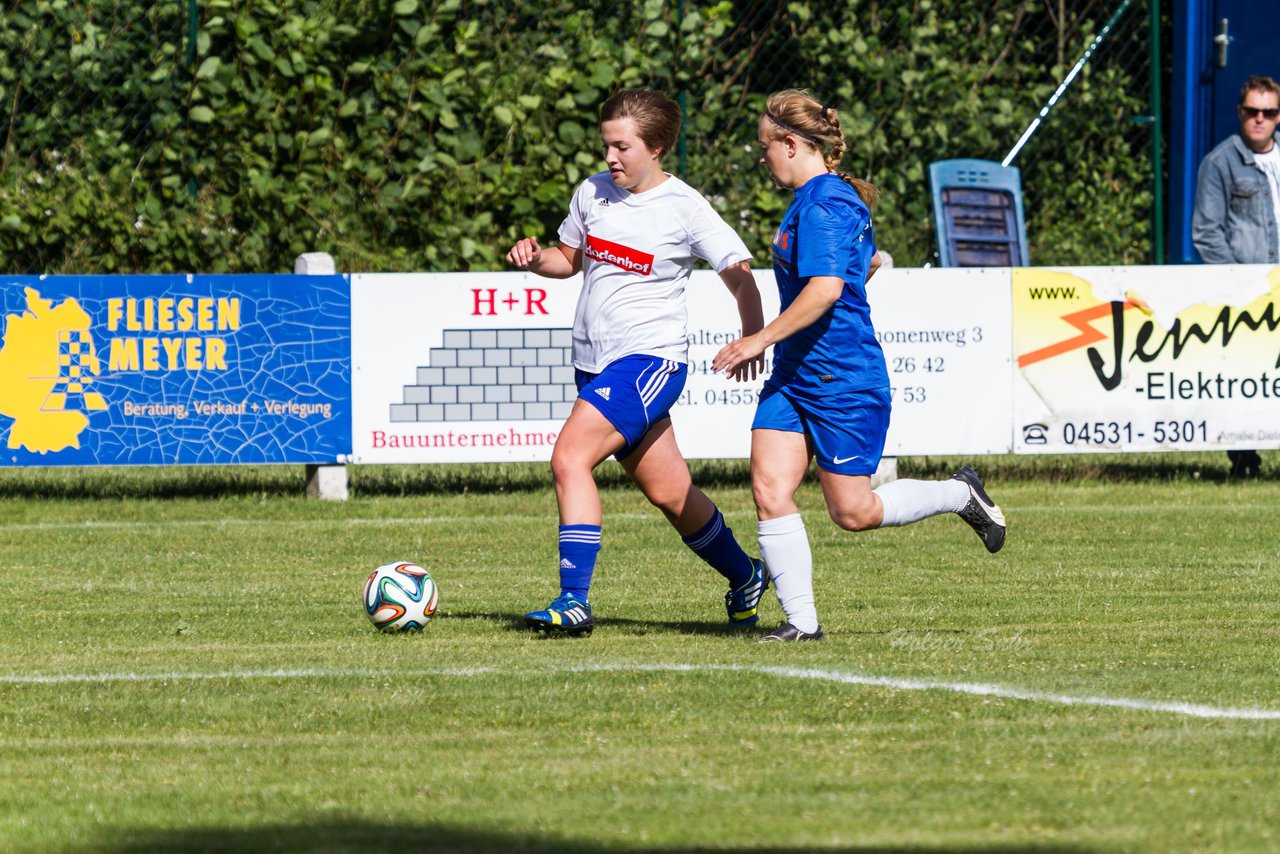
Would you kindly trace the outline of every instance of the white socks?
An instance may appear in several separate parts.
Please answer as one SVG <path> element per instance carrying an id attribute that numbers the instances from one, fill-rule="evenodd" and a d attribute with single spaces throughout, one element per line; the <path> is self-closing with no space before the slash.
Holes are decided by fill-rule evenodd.
<path id="1" fill-rule="evenodd" d="M 801 515 L 797 514 L 759 522 L 759 542 L 762 558 L 770 575 L 775 592 L 788 621 L 803 632 L 812 633 L 819 629 L 813 590 L 812 555 Z"/>
<path id="2" fill-rule="evenodd" d="M 951 479 L 942 481 L 892 480 L 873 491 L 881 499 L 884 515 L 881 527 L 892 527 L 910 524 L 931 516 L 962 510 L 970 498 L 969 486 L 962 481 Z"/>
<path id="3" fill-rule="evenodd" d="M 759 522 L 758 535 L 761 554 L 779 602 L 789 623 L 807 633 L 816 632 L 819 627 L 814 597 L 812 554 L 802 518 L 799 513 Z M 881 500 L 885 514 L 880 527 L 903 526 L 932 516 L 962 510 L 970 499 L 969 485 L 959 480 L 934 481 L 895 480 L 874 490 Z"/>

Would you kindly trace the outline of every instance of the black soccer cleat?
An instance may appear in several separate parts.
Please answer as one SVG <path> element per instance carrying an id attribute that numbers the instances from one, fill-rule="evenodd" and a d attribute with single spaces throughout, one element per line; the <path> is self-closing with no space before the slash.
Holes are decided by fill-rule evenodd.
<path id="1" fill-rule="evenodd" d="M 825 637 L 820 626 L 812 633 L 802 631 L 787 621 L 777 628 L 758 639 L 757 643 L 813 641 L 820 640 Z"/>
<path id="2" fill-rule="evenodd" d="M 969 487 L 970 497 L 964 508 L 958 511 L 958 515 L 974 529 L 990 553 L 997 553 L 1004 545 L 1007 526 L 1001 509 L 990 498 L 984 490 L 983 483 L 975 469 L 967 465 L 962 467 L 953 474 L 951 479 L 961 481 Z"/>

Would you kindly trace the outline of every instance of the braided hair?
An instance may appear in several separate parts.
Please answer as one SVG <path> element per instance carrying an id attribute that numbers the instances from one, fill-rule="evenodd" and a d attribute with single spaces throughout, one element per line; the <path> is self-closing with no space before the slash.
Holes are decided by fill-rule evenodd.
<path id="1" fill-rule="evenodd" d="M 774 138 L 780 139 L 790 134 L 803 140 L 821 153 L 827 169 L 852 186 L 869 208 L 873 210 L 879 197 L 879 190 L 872 184 L 842 171 L 838 167 L 846 152 L 847 148 L 838 113 L 835 108 L 823 104 L 805 90 L 789 89 L 771 94 L 766 103 L 766 115 L 774 129 Z"/>

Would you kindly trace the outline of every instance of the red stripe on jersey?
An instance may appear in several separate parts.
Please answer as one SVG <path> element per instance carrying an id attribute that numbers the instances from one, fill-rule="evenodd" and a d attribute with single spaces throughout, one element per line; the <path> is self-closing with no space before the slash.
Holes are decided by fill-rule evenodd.
<path id="1" fill-rule="evenodd" d="M 623 245 L 604 240 L 587 234 L 585 255 L 593 260 L 609 263 L 631 272 L 646 276 L 652 273 L 654 256 Z"/>

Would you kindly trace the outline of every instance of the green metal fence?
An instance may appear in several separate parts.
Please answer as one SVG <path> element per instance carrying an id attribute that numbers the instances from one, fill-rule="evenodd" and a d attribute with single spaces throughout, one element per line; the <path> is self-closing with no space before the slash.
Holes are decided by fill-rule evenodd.
<path id="1" fill-rule="evenodd" d="M 799 83 L 843 108 L 851 144 L 848 166 L 886 191 L 880 217 L 882 242 L 910 264 L 928 263 L 931 253 L 918 248 L 928 243 L 925 171 L 930 161 L 954 157 L 973 157 L 1005 162 L 1031 123 L 1044 112 L 1044 118 L 1009 162 L 1022 170 L 1032 257 L 1035 263 L 1148 263 L 1164 259 L 1158 230 L 1160 173 L 1159 14 L 1156 0 L 1054 0 L 1047 2 L 931 3 L 923 0 L 830 4 L 738 3 L 740 26 L 730 40 L 748 105 L 759 106 L 756 94 Z M 697 78 L 681 81 L 703 97 L 724 97 L 719 78 Z M 1100 239 L 1094 224 L 1107 221 L 1114 239 Z"/>
<path id="2" fill-rule="evenodd" d="M 513 201 L 477 183 L 474 199 L 435 210 L 421 188 L 438 147 L 459 174 L 486 170 L 505 176 L 505 186 L 550 187 L 552 178 L 599 168 L 590 119 L 603 96 L 617 85 L 649 85 L 677 95 L 687 115 L 679 150 L 666 164 L 708 194 L 762 255 L 780 202 L 754 161 L 754 126 L 768 91 L 803 86 L 840 110 L 851 145 L 845 167 L 882 187 L 877 240 L 902 264 L 929 264 L 933 250 L 926 172 L 928 162 L 957 156 L 1005 160 L 1037 115 L 1042 120 L 1011 161 L 1022 170 L 1033 264 L 1148 263 L 1161 260 L 1160 215 L 1160 17 L 1158 0 L 722 0 L 542 0 L 535 2 L 380 0 L 179 0 L 142 4 L 126 0 L 0 0 L 0 272 L 51 272 L 93 256 L 65 235 L 42 246 L 39 224 L 19 202 L 70 168 L 103 176 L 99 183 L 82 175 L 49 204 L 50 234 L 67 204 L 93 206 L 95 192 L 129 195 L 125 208 L 142 224 L 182 216 L 225 224 L 228 232 L 288 230 L 266 217 L 242 222 L 216 198 L 233 190 L 217 175 L 239 169 L 246 155 L 217 148 L 218 136 L 238 112 L 226 101 L 216 115 L 204 105 L 244 69 L 265 67 L 303 93 L 293 66 L 312 61 L 281 45 L 293 16 L 334 21 L 328 51 L 383 53 L 378 72 L 352 73 L 365 60 L 344 58 L 314 84 L 343 90 L 325 97 L 281 99 L 277 110 L 293 110 L 343 143 L 323 155 L 333 170 L 348 169 L 361 134 L 395 135 L 387 153 L 415 136 L 417 173 L 370 169 L 350 192 L 328 192 L 371 224 L 369 236 L 334 226 L 324 210 L 313 211 L 315 249 L 341 248 L 343 238 L 382 241 L 370 264 L 472 269 L 500 266 L 501 221 L 535 216 L 545 225 L 557 223 L 568 195 L 529 190 Z M 488 204 L 495 224 L 467 232 L 472 254 L 422 254 L 414 244 L 430 239 L 404 226 L 410 218 L 478 217 Z M 281 133 L 256 155 L 258 174 L 287 173 L 298 150 Z M 128 267 L 130 257 L 171 269 L 198 254 L 192 250 L 168 263 L 162 248 L 134 251 L 126 244 L 109 264 Z M 460 78 L 475 81 L 473 99 L 443 94 Z M 427 75 L 408 60 L 441 43 Z M 530 143 L 542 122 L 555 144 Z M 116 230 L 108 242 L 128 244 L 131 234 Z M 5 240 L 5 229 L 26 228 L 22 239 Z M 390 106 L 393 95 L 404 100 L 402 116 Z M 235 270 L 235 242 L 226 261 Z M 79 219 L 61 228 L 89 227 Z"/>
<path id="3" fill-rule="evenodd" d="M 162 141 L 167 129 L 156 124 L 156 117 L 186 97 L 188 60 L 194 47 L 195 5 L 185 2 L 134 3 L 126 2 L 35 2 L 15 0 L 3 5 L 0 50 L 0 163 L 6 168 L 21 160 L 37 166 L 55 150 L 66 149 L 96 135 L 111 135 L 141 152 Z"/>

